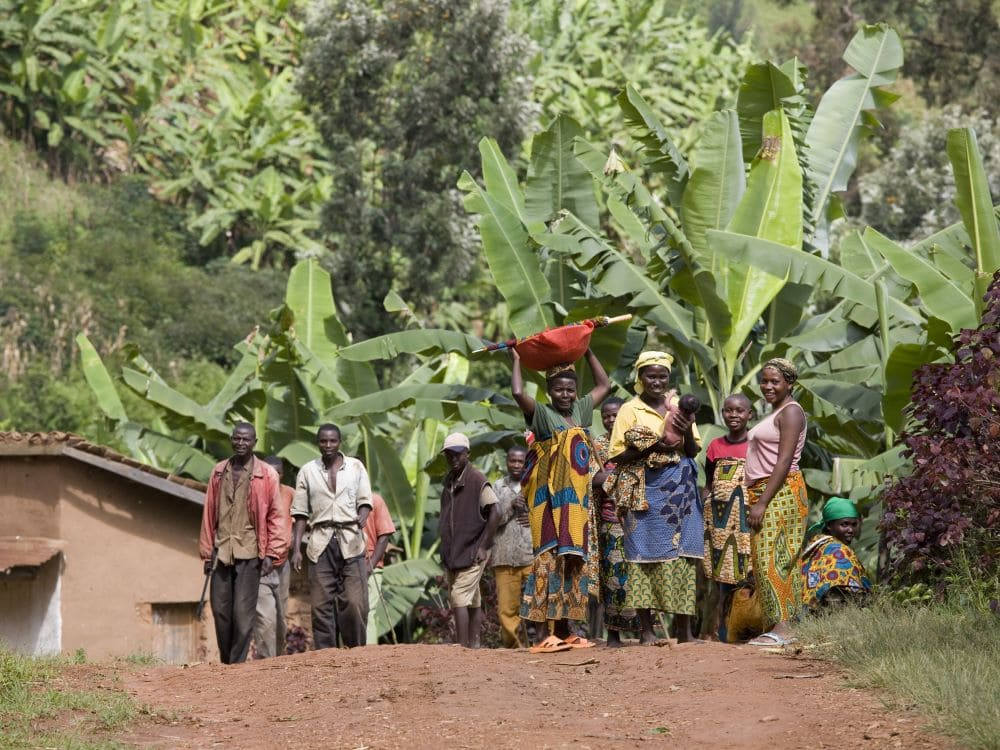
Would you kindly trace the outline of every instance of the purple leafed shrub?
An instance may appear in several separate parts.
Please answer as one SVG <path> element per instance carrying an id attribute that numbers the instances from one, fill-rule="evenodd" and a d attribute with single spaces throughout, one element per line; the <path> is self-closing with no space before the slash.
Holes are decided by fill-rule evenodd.
<path id="1" fill-rule="evenodd" d="M 913 418 L 909 429 L 900 435 L 914 464 L 911 475 L 898 480 L 887 491 L 882 526 L 891 557 L 892 572 L 901 580 L 940 580 L 947 575 L 956 552 L 960 551 L 975 576 L 996 576 L 1000 567 L 1000 544 L 997 529 L 1000 518 L 1000 272 L 996 273 L 984 299 L 986 303 L 980 328 L 963 330 L 954 340 L 954 363 L 923 365 L 914 374 L 909 413 Z"/>

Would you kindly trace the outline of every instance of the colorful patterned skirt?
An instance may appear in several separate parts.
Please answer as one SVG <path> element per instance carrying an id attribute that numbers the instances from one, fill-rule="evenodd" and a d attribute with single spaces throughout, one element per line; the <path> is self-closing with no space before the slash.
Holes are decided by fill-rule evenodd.
<path id="1" fill-rule="evenodd" d="M 581 557 L 574 555 L 555 555 L 551 550 L 536 556 L 524 587 L 520 615 L 524 619 L 537 622 L 565 619 L 576 620 L 585 620 L 587 615 L 588 593 L 588 580 L 586 570 L 586 561 Z"/>
<path id="2" fill-rule="evenodd" d="M 872 591 L 872 585 L 865 569 L 850 546 L 842 543 L 831 536 L 823 535 L 810 542 L 802 554 L 799 567 L 802 577 L 804 602 L 807 607 L 814 608 L 820 606 L 825 598 L 832 590 L 839 589 L 853 597 L 862 596 Z"/>
<path id="3" fill-rule="evenodd" d="M 628 585 L 625 600 L 625 607 L 637 609 L 651 609 L 681 615 L 694 615 L 696 611 L 696 595 L 697 561 L 689 558 L 678 558 L 669 561 L 652 563 L 627 563 Z"/>
<path id="4" fill-rule="evenodd" d="M 624 534 L 621 524 L 616 522 L 601 521 L 599 525 L 600 561 L 600 596 L 604 609 L 604 623 L 607 630 L 620 631 L 639 632 L 640 626 L 635 610 L 626 608 L 625 603 L 628 580 L 628 568 L 624 556 L 623 538 Z"/>
<path id="5" fill-rule="evenodd" d="M 533 548 L 536 556 L 551 549 L 558 555 L 577 555 L 585 558 L 587 554 L 588 523 L 590 515 L 591 448 L 587 431 L 577 426 L 556 432 L 551 438 L 534 441 L 526 459 L 522 482 L 523 494 L 527 501 Z"/>
<path id="6" fill-rule="evenodd" d="M 643 511 L 629 510 L 623 521 L 625 557 L 628 563 L 625 607 L 637 609 L 651 609 L 678 614 L 695 614 L 697 565 L 704 552 L 703 508 L 697 485 L 697 467 L 690 458 L 682 458 L 679 463 L 659 469 L 647 469 L 645 473 L 645 492 L 649 507 Z"/>
<path id="7" fill-rule="evenodd" d="M 761 530 L 751 535 L 751 556 L 754 576 L 765 624 L 769 628 L 780 622 L 788 621 L 798 616 L 802 608 L 802 582 L 797 563 L 805 532 L 808 509 L 807 489 L 801 471 L 788 472 L 786 480 L 767 506 Z M 747 503 L 751 507 L 758 501 L 766 486 L 768 478 L 762 478 L 747 488 Z"/>
<path id="8" fill-rule="evenodd" d="M 745 579 L 751 568 L 750 529 L 747 522 L 747 508 L 745 500 L 744 475 L 745 458 L 721 458 L 716 462 L 709 505 L 704 509 L 706 550 L 704 561 L 704 571 L 709 578 L 719 583 L 735 584 Z"/>

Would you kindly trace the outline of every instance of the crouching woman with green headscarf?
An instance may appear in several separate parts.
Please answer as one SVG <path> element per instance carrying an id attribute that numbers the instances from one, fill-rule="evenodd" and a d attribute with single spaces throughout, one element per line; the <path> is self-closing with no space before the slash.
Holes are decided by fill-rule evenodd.
<path id="1" fill-rule="evenodd" d="M 859 603 L 871 592 L 872 586 L 865 569 L 850 545 L 860 531 L 861 521 L 857 508 L 851 500 L 839 497 L 832 497 L 824 504 L 822 520 L 810 527 L 805 548 L 800 556 L 799 567 L 802 576 L 804 604 L 811 609 L 817 609 L 828 604 L 852 601 Z"/>

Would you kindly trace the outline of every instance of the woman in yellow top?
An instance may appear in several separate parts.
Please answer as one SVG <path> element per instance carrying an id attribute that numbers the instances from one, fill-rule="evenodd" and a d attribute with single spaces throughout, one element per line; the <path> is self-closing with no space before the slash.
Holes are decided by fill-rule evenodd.
<path id="1" fill-rule="evenodd" d="M 636 397 L 621 406 L 614 425 L 609 451 L 616 468 L 606 486 L 616 503 L 624 531 L 625 558 L 629 566 L 625 606 L 637 609 L 642 629 L 640 640 L 644 644 L 654 643 L 652 609 L 674 613 L 678 642 L 693 641 L 690 617 L 695 614 L 696 564 L 704 554 L 703 507 L 697 483 L 697 467 L 692 459 L 700 450 L 700 438 L 693 421 L 677 408 L 678 396 L 668 387 L 672 357 L 664 352 L 646 351 L 637 360 Z M 682 439 L 680 445 L 664 436 L 665 422 L 667 418 Z"/>

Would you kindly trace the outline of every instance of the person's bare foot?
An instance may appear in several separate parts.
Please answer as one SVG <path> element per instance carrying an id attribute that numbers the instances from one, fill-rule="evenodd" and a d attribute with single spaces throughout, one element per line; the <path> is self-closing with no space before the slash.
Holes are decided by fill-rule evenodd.
<path id="1" fill-rule="evenodd" d="M 653 631 L 649 630 L 650 631 L 643 631 L 640 636 L 640 645 L 654 645 L 658 639 Z"/>
<path id="2" fill-rule="evenodd" d="M 621 640 L 619 631 L 609 630 L 606 642 L 606 646 L 610 648 L 620 648 L 624 645 Z"/>

